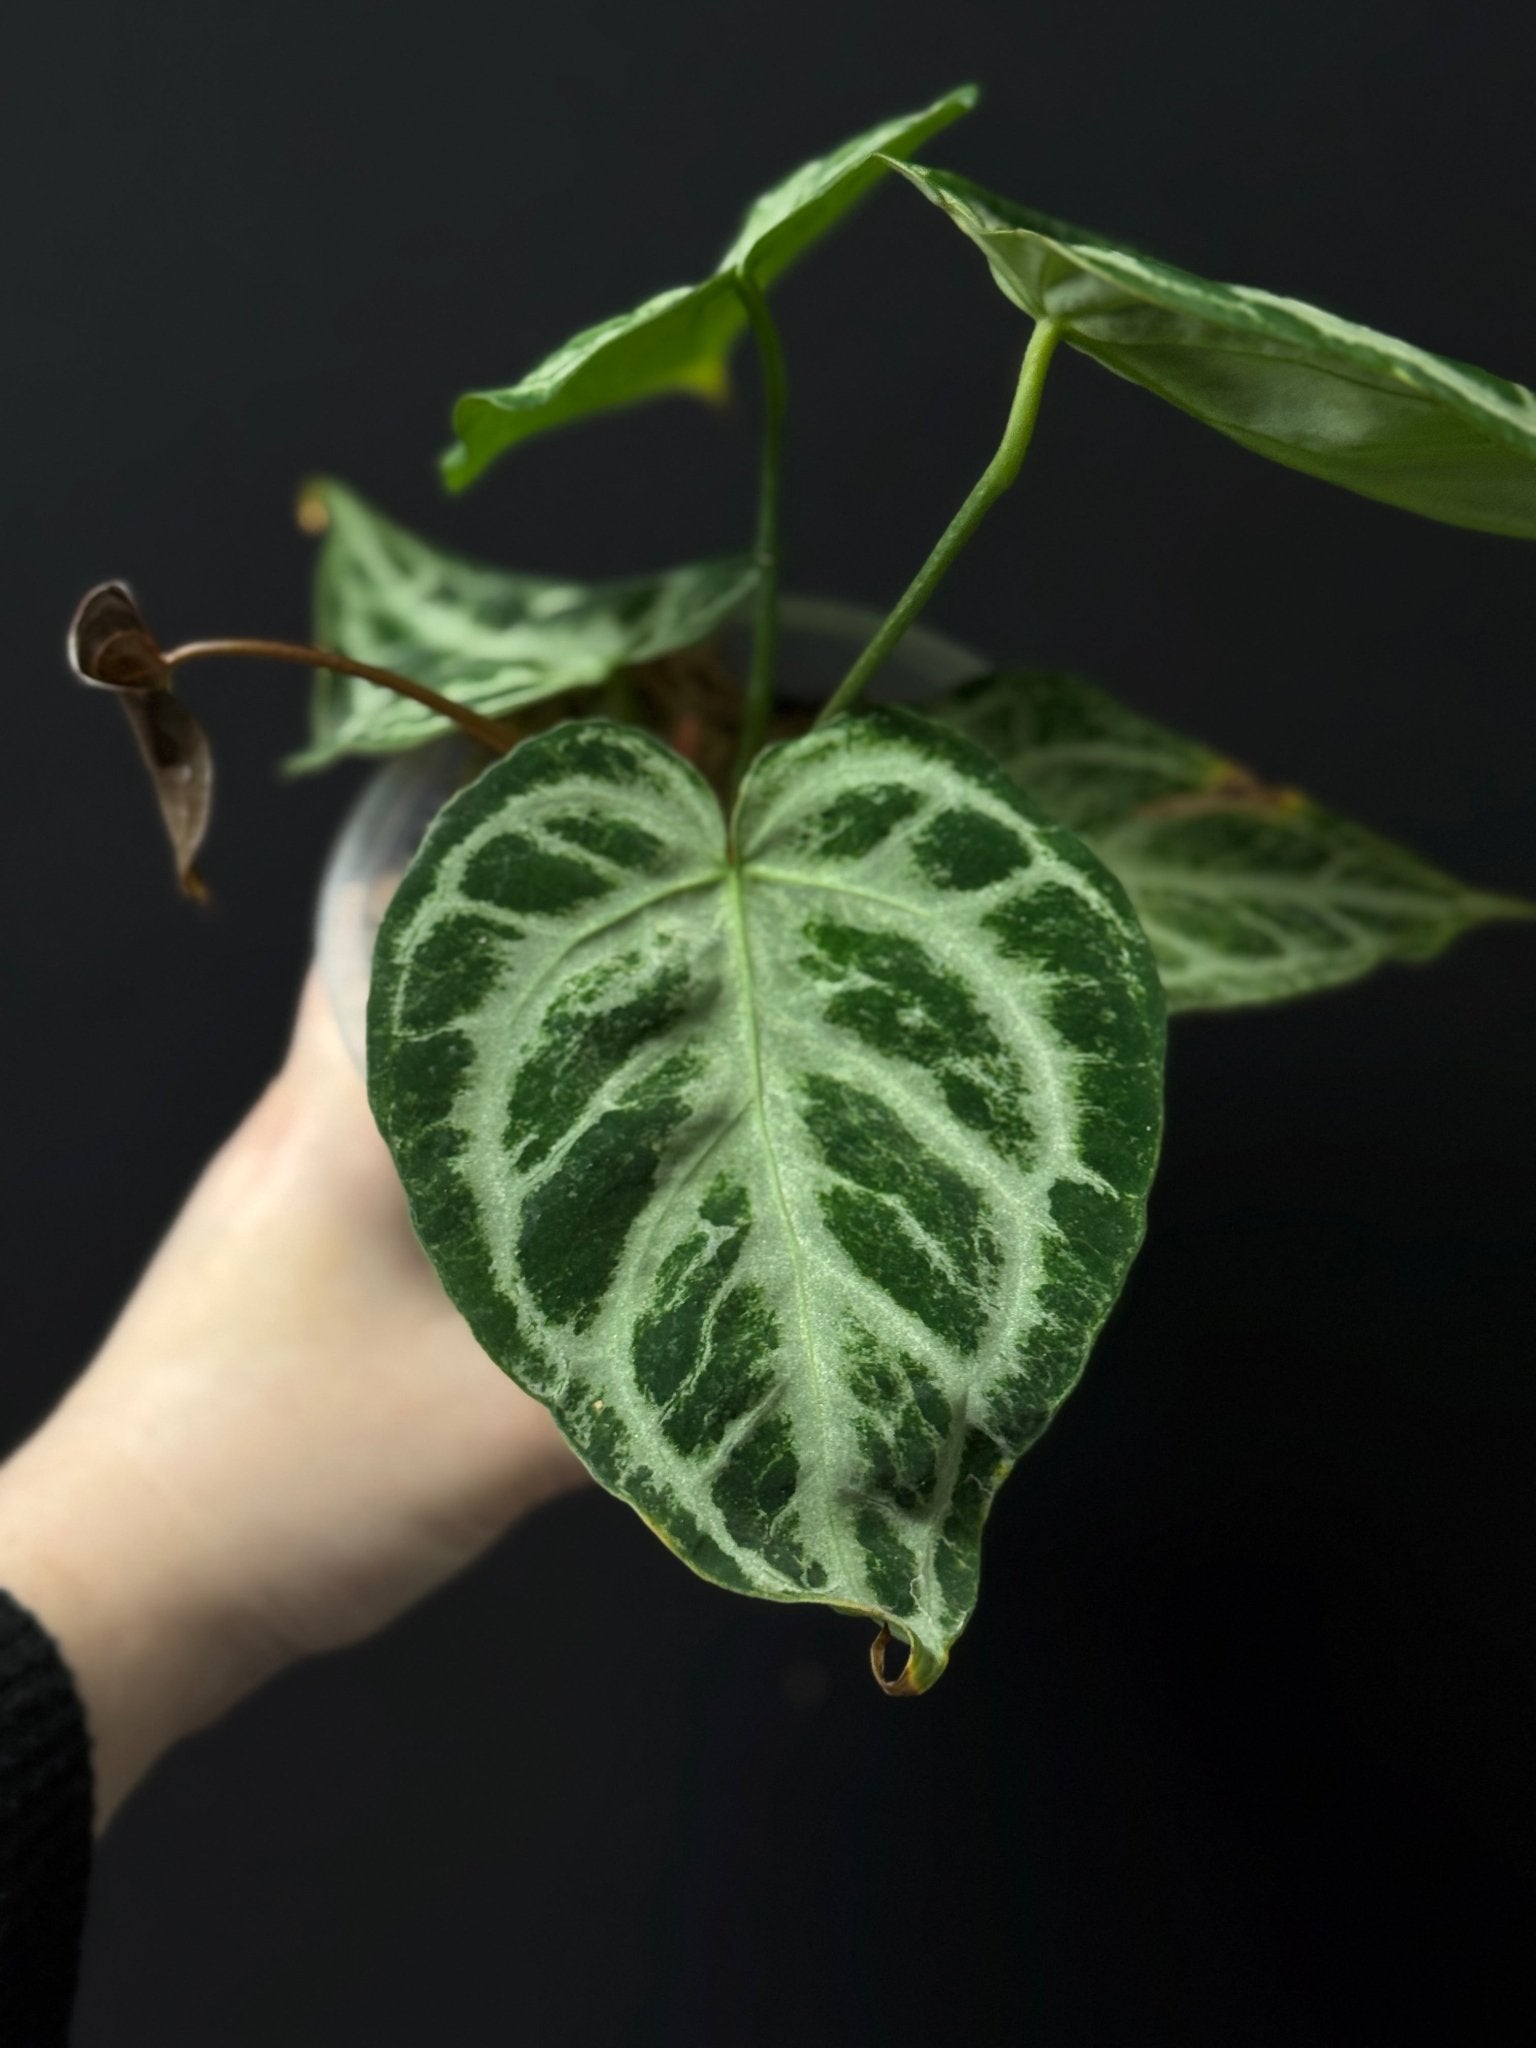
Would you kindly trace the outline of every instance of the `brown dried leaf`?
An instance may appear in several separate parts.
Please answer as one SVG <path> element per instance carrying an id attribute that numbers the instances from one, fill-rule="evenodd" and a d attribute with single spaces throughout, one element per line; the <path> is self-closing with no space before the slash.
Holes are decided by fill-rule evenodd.
<path id="1" fill-rule="evenodd" d="M 196 901 L 208 901 L 208 892 L 195 864 L 207 827 L 211 807 L 213 774 L 211 751 L 203 729 L 181 701 L 164 690 L 140 691 L 124 688 L 119 700 L 131 726 L 142 757 L 150 773 L 184 893 Z"/>
<path id="2" fill-rule="evenodd" d="M 108 582 L 89 591 L 78 607 L 70 626 L 67 645 L 69 661 L 78 678 L 92 685 L 125 691 L 144 692 L 169 690 L 170 674 L 157 641 L 145 623 L 126 585 Z"/>
<path id="3" fill-rule="evenodd" d="M 73 673 L 86 683 L 113 691 L 122 707 L 151 778 L 184 893 L 205 902 L 208 893 L 195 864 L 209 822 L 213 781 L 211 752 L 203 728 L 171 691 L 172 671 L 126 585 L 114 582 L 96 586 L 82 599 L 71 622 L 66 645 Z"/>

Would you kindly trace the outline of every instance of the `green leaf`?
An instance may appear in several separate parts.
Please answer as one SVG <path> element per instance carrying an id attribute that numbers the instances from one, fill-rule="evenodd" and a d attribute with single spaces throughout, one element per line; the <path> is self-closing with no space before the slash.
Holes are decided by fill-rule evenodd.
<path id="1" fill-rule="evenodd" d="M 390 521 L 342 484 L 323 479 L 307 487 L 306 501 L 323 507 L 327 525 L 315 571 L 314 616 L 318 644 L 402 673 L 488 716 L 513 715 L 545 699 L 601 682 L 621 666 L 649 660 L 706 639 L 752 596 L 758 574 L 748 556 L 734 556 L 647 576 L 589 585 L 500 570 L 439 549 Z M 296 771 L 321 768 L 348 754 L 378 755 L 412 748 L 453 728 L 445 718 L 357 679 L 321 671 L 312 700 L 310 744 L 287 764 Z"/>
<path id="2" fill-rule="evenodd" d="M 1213 283 L 1092 233 L 1015 205 L 947 172 L 895 164 L 983 250 L 1001 291 L 1029 315 L 1056 324 L 1074 347 L 1259 454 L 1375 499 L 1457 525 L 1526 538 L 1536 537 L 1536 393 L 1303 303 L 1254 288 Z"/>
<path id="3" fill-rule="evenodd" d="M 1160 1125 L 1162 1006 L 1150 953 L 1117 885 L 1071 835 L 1046 821 L 965 742 L 908 713 L 842 719 L 760 755 L 742 788 L 729 843 L 717 802 L 690 765 L 638 729 L 580 720 L 527 741 L 446 806 L 402 884 L 380 932 L 370 1007 L 369 1086 L 422 1242 L 483 1347 L 553 1412 L 584 1461 L 702 1575 L 734 1590 L 868 1613 L 912 1645 L 911 1690 L 933 1682 L 974 1605 L 981 1527 L 995 1489 L 1074 1383 L 1140 1238 Z"/>
<path id="4" fill-rule="evenodd" d="M 745 272 L 765 287 L 778 277 L 804 250 L 835 226 L 885 173 L 889 162 L 900 162 L 977 103 L 977 88 L 967 85 L 949 93 L 923 110 L 880 123 L 821 157 L 808 162 L 750 205 L 738 232 L 719 263 L 719 273 Z"/>
<path id="5" fill-rule="evenodd" d="M 1152 722 L 1076 676 L 1020 670 L 966 684 L 931 709 L 995 761 L 1045 810 L 1084 838 L 1121 880 L 1153 946 L 1170 1010 L 1232 1007 L 1273 1001 L 1347 982 L 1390 960 L 1426 960 L 1482 921 L 1533 915 L 1530 905 L 1472 890 L 1386 840 L 1334 815 L 1293 790 L 1268 786 L 1231 760 Z"/>
<path id="6" fill-rule="evenodd" d="M 714 274 L 699 284 L 674 288 L 575 336 L 509 388 L 468 393 L 458 400 L 452 422 L 458 441 L 443 458 L 444 477 L 454 489 L 470 484 L 496 456 L 526 438 L 578 418 L 676 391 L 719 400 L 729 391 L 728 357 L 747 320 L 735 277 L 743 274 L 765 287 L 814 241 L 833 227 L 883 173 L 887 159 L 900 160 L 976 103 L 975 87 L 962 87 L 917 113 L 888 121 L 801 168 L 755 202 Z"/>
<path id="7" fill-rule="evenodd" d="M 511 387 L 465 393 L 455 403 L 452 425 L 457 439 L 442 457 L 442 473 L 450 488 L 460 490 L 473 483 L 497 456 L 530 437 L 587 416 L 667 394 L 687 393 L 719 404 L 729 393 L 727 358 L 747 318 L 732 279 L 721 275 L 696 286 L 676 287 L 658 294 L 630 312 L 614 316 L 574 335 Z"/>

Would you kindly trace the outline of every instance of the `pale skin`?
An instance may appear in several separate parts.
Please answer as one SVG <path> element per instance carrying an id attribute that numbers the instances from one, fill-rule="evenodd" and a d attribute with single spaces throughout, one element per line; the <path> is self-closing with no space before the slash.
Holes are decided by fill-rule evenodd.
<path id="1" fill-rule="evenodd" d="M 82 1696 L 93 1740 L 98 1827 L 165 1751 L 291 1662 L 365 1638 L 471 1561 L 529 1509 L 583 1477 L 547 1415 L 481 1353 L 411 1236 L 402 1193 L 322 990 L 312 975 L 284 1067 L 204 1172 L 95 1360 L 40 1429 L 0 1467 L 0 1583 L 37 1616 L 59 1645 Z"/>

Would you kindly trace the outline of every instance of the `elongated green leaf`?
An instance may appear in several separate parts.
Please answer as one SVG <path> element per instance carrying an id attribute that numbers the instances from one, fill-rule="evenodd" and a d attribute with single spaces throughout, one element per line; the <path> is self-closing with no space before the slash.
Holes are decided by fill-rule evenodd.
<path id="1" fill-rule="evenodd" d="M 1001 290 L 1031 316 L 1058 324 L 1068 342 L 1116 373 L 1145 387 L 1257 453 L 1364 495 L 1450 523 L 1523 538 L 1536 537 L 1536 393 L 1297 301 L 1252 288 L 1212 282 L 997 197 L 948 172 L 896 165 L 983 250 Z"/>
<path id="2" fill-rule="evenodd" d="M 1531 906 L 1470 889 L 1405 850 L 1327 811 L 1296 791 L 1268 786 L 1231 760 L 1154 723 L 1074 675 L 1020 670 L 965 684 L 932 710 L 994 760 L 1044 809 L 1084 838 L 1123 884 L 1154 948 L 1170 1011 L 1266 1003 L 1353 980 L 1389 960 L 1428 960 L 1466 930 L 1491 919 L 1531 916 Z"/>
<path id="3" fill-rule="evenodd" d="M 581 720 L 527 741 L 447 806 L 405 878 L 380 934 L 370 1009 L 369 1086 L 425 1247 L 484 1348 L 551 1409 L 586 1463 L 704 1577 L 769 1599 L 822 1601 L 879 1618 L 912 1646 L 911 1689 L 932 1683 L 974 1604 L 981 1526 L 995 1489 L 1073 1384 L 1139 1240 L 1160 1121 L 1161 999 L 1146 943 L 1117 886 L 1075 838 L 1047 822 L 965 742 L 907 713 L 843 719 L 759 756 L 738 800 L 730 855 L 716 800 L 688 764 L 637 729 Z"/>
<path id="4" fill-rule="evenodd" d="M 455 491 L 472 483 L 498 455 L 530 437 L 587 416 L 678 392 L 721 403 L 729 392 L 728 355 L 747 321 L 736 286 L 728 276 L 715 276 L 698 285 L 670 288 L 633 309 L 575 334 L 511 387 L 465 393 L 455 403 L 452 422 L 456 440 L 441 458 L 443 478 Z"/>
<path id="5" fill-rule="evenodd" d="M 456 404 L 452 423 L 458 440 L 443 458 L 444 475 L 454 489 L 466 486 L 500 453 L 532 435 L 584 416 L 676 391 L 718 400 L 728 389 L 727 356 L 747 321 L 735 278 L 742 274 L 766 286 L 815 240 L 832 228 L 882 175 L 886 158 L 901 159 L 975 104 L 975 88 L 965 86 L 915 114 L 888 121 L 806 165 L 755 201 L 715 273 L 697 285 L 677 287 L 573 337 L 515 384 L 504 389 L 466 393 Z"/>
<path id="6" fill-rule="evenodd" d="M 734 556 L 642 577 L 589 585 L 499 570 L 436 548 L 388 520 L 348 488 L 324 479 L 308 489 L 326 513 L 325 537 L 317 560 L 314 595 L 315 634 L 319 644 L 366 662 L 395 669 L 488 716 L 513 715 L 544 699 L 600 682 L 621 666 L 649 660 L 708 638 L 753 593 L 758 573 L 748 556 Z M 288 764 L 299 771 L 324 767 L 345 754 L 383 754 L 408 749 L 451 729 L 446 719 L 357 679 L 321 671 L 312 700 L 310 744 Z"/>
<path id="7" fill-rule="evenodd" d="M 964 85 L 918 112 L 887 120 L 804 165 L 752 203 L 717 269 L 722 275 L 742 271 L 766 287 L 805 250 L 837 224 L 885 173 L 889 161 L 903 161 L 926 141 L 976 105 L 977 88 Z"/>

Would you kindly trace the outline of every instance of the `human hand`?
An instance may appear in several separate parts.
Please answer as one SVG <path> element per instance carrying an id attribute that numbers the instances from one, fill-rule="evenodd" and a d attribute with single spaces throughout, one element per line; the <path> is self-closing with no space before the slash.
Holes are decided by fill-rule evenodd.
<path id="1" fill-rule="evenodd" d="M 82 1693 L 95 1744 L 98 1821 L 102 1822 L 158 1755 L 289 1662 L 366 1637 L 474 1558 L 525 1511 L 583 1476 L 548 1415 L 481 1353 L 411 1236 L 402 1192 L 319 983 L 311 974 L 284 1068 L 205 1171 L 94 1362 L 43 1426 L 0 1470 L 0 1582 L 55 1635 Z"/>

